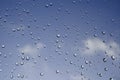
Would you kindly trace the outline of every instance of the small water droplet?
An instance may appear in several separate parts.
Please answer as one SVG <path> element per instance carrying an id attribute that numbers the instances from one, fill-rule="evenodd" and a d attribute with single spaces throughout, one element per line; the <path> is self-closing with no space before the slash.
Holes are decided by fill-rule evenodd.
<path id="1" fill-rule="evenodd" d="M 26 56 L 26 60 L 29 61 L 30 59 L 30 57 L 28 56 Z"/>
<path id="2" fill-rule="evenodd" d="M 84 69 L 84 67 L 85 66 L 81 65 L 81 68 Z"/>
<path id="3" fill-rule="evenodd" d="M 98 73 L 96 74 L 100 77 L 102 77 L 102 73 Z"/>
<path id="4" fill-rule="evenodd" d="M 15 32 L 16 30 L 17 29 L 12 29 L 12 32 Z"/>
<path id="5" fill-rule="evenodd" d="M 77 3 L 75 2 L 77 1 L 72 1 L 73 4 Z"/>
<path id="6" fill-rule="evenodd" d="M 57 34 L 56 37 L 59 38 L 60 38 L 60 34 Z"/>
<path id="7" fill-rule="evenodd" d="M 44 76 L 44 72 L 43 74 L 41 71 L 40 76 Z"/>
<path id="8" fill-rule="evenodd" d="M 5 48 L 5 45 L 2 45 L 2 48 Z"/>
<path id="9" fill-rule="evenodd" d="M 108 71 L 108 68 L 105 67 L 104 70 L 107 71 Z"/>
<path id="10" fill-rule="evenodd" d="M 17 31 L 20 31 L 20 28 L 17 28 Z"/>
<path id="11" fill-rule="evenodd" d="M 21 65 L 24 65 L 24 62 L 20 62 Z"/>
<path id="12" fill-rule="evenodd" d="M 90 61 L 85 61 L 86 64 L 90 63 L 88 62 Z"/>
<path id="13" fill-rule="evenodd" d="M 16 47 L 19 47 L 20 45 L 21 44 L 17 44 Z"/>
<path id="14" fill-rule="evenodd" d="M 45 7 L 48 8 L 49 6 L 50 5 L 46 4 Z"/>
<path id="15" fill-rule="evenodd" d="M 67 61 L 67 58 L 65 58 L 65 61 Z"/>
<path id="16" fill-rule="evenodd" d="M 115 60 L 115 56 L 111 56 L 111 59 L 114 60 Z"/>
<path id="17" fill-rule="evenodd" d="M 77 56 L 76 52 L 75 54 L 73 54 L 74 57 L 78 57 Z"/>
<path id="18" fill-rule="evenodd" d="M 53 3 L 50 3 L 50 6 L 53 6 Z"/>
<path id="19" fill-rule="evenodd" d="M 106 34 L 105 31 L 102 31 L 102 34 L 105 35 Z"/>
<path id="20" fill-rule="evenodd" d="M 18 66 L 19 66 L 19 63 L 16 62 L 15 65 Z"/>
<path id="21" fill-rule="evenodd" d="M 57 48 L 60 49 L 61 49 L 61 45 L 58 45 Z"/>
<path id="22" fill-rule="evenodd" d="M 71 62 L 70 60 L 70 64 L 73 64 L 72 60 Z"/>
<path id="23" fill-rule="evenodd" d="M 59 70 L 56 70 L 57 75 L 59 72 Z"/>
<path id="24" fill-rule="evenodd" d="M 21 78 L 24 78 L 24 75 L 21 75 Z"/>
<path id="25" fill-rule="evenodd" d="M 115 80 L 113 78 L 109 78 L 109 80 Z"/>
<path id="26" fill-rule="evenodd" d="M 17 78 L 20 78 L 20 74 L 17 74 Z"/>
<path id="27" fill-rule="evenodd" d="M 26 57 L 22 56 L 21 59 L 24 60 L 25 58 Z"/>
<path id="28" fill-rule="evenodd" d="M 107 58 L 103 58 L 103 62 L 106 62 L 107 60 Z"/>
<path id="29" fill-rule="evenodd" d="M 45 61 L 49 60 L 47 59 L 49 58 L 45 57 Z"/>
<path id="30" fill-rule="evenodd" d="M 2 52 L 0 52 L 0 57 L 2 54 Z"/>
<path id="31" fill-rule="evenodd" d="M 2 72 L 2 69 L 0 69 L 0 72 Z"/>
<path id="32" fill-rule="evenodd" d="M 15 77 L 12 75 L 10 75 L 10 79 L 13 79 Z"/>
<path id="33" fill-rule="evenodd" d="M 94 34 L 94 37 L 98 37 L 98 35 L 96 34 Z"/>

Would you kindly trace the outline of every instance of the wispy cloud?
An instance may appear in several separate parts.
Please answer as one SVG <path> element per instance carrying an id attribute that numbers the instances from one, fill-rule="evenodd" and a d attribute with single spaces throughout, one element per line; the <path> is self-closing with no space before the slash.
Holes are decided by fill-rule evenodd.
<path id="1" fill-rule="evenodd" d="M 120 48 L 118 44 L 117 43 L 113 41 L 107 42 L 102 42 L 104 41 L 98 38 L 90 38 L 92 39 L 88 39 L 84 41 L 83 40 L 84 47 L 82 48 L 83 52 L 84 53 L 89 55 L 94 54 L 101 51 L 104 52 L 106 52 L 109 56 L 114 55 L 114 56 L 119 54 L 120 52 Z"/>
<path id="2" fill-rule="evenodd" d="M 25 45 L 22 47 L 21 47 L 18 49 L 20 53 L 29 54 L 34 54 L 38 53 L 38 51 L 42 48 L 43 48 L 44 45 L 41 43 L 36 43 L 38 44 L 34 45 L 29 44 Z"/>

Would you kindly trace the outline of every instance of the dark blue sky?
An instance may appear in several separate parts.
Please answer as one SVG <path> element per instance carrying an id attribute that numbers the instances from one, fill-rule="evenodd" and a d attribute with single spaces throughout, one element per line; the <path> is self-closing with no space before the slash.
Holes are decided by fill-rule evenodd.
<path id="1" fill-rule="evenodd" d="M 120 22 L 120 0 L 0 0 L 0 58 L 0 80 L 57 80 L 120 80 Z"/>

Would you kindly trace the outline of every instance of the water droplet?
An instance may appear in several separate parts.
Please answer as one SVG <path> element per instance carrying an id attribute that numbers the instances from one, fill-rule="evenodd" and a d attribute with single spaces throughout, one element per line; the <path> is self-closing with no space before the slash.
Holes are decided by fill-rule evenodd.
<path id="1" fill-rule="evenodd" d="M 38 53 L 38 57 L 41 57 L 40 53 L 39 55 Z"/>
<path id="2" fill-rule="evenodd" d="M 114 20 L 116 19 L 111 19 L 112 22 L 116 21 Z"/>
<path id="3" fill-rule="evenodd" d="M 60 34 L 57 34 L 56 37 L 59 38 L 60 38 Z"/>
<path id="4" fill-rule="evenodd" d="M 45 7 L 48 8 L 49 6 L 50 5 L 46 4 Z"/>
<path id="5" fill-rule="evenodd" d="M 105 67 L 104 70 L 107 71 L 108 71 L 108 68 Z"/>
<path id="6" fill-rule="evenodd" d="M 100 77 L 102 77 L 102 73 L 98 73 L 96 74 Z"/>
<path id="7" fill-rule="evenodd" d="M 20 31 L 20 28 L 17 28 L 17 31 Z"/>
<path id="8" fill-rule="evenodd" d="M 5 48 L 5 45 L 2 45 L 2 48 Z"/>
<path id="9" fill-rule="evenodd" d="M 0 16 L 0 19 L 2 19 L 2 16 Z"/>
<path id="10" fill-rule="evenodd" d="M 50 3 L 50 6 L 53 6 L 53 3 Z"/>
<path id="11" fill-rule="evenodd" d="M 56 40 L 56 43 L 60 42 L 58 41 L 60 40 Z"/>
<path id="12" fill-rule="evenodd" d="M 84 67 L 85 66 L 81 65 L 81 68 L 84 69 Z"/>
<path id="13" fill-rule="evenodd" d="M 24 62 L 20 62 L 21 65 L 24 65 Z"/>
<path id="14" fill-rule="evenodd" d="M 20 45 L 21 44 L 17 44 L 16 47 L 19 47 Z"/>
<path id="15" fill-rule="evenodd" d="M 75 2 L 77 1 L 72 1 L 73 4 L 77 3 Z"/>
<path id="16" fill-rule="evenodd" d="M 43 74 L 41 71 L 40 76 L 44 76 L 44 72 Z"/>
<path id="17" fill-rule="evenodd" d="M 0 69 L 0 72 L 2 72 L 2 69 Z"/>
<path id="18" fill-rule="evenodd" d="M 58 45 L 57 48 L 60 49 L 61 49 L 61 45 Z"/>
<path id="19" fill-rule="evenodd" d="M 94 37 L 98 37 L 98 35 L 96 34 L 94 34 Z"/>
<path id="20" fill-rule="evenodd" d="M 109 80 L 115 80 L 113 78 L 109 78 Z"/>
<path id="21" fill-rule="evenodd" d="M 2 52 L 0 52 L 0 57 L 2 54 Z"/>
<path id="22" fill-rule="evenodd" d="M 67 61 L 67 58 L 65 58 L 65 61 Z"/>
<path id="23" fill-rule="evenodd" d="M 4 54 L 4 58 L 7 58 L 7 56 L 8 55 Z"/>
<path id="24" fill-rule="evenodd" d="M 107 58 L 103 58 L 103 62 L 106 62 L 107 60 Z"/>
<path id="25" fill-rule="evenodd" d="M 90 61 L 85 61 L 86 64 L 90 63 L 88 62 Z"/>
<path id="26" fill-rule="evenodd" d="M 73 54 L 74 57 L 78 57 L 77 56 L 76 52 L 75 54 Z"/>
<path id="27" fill-rule="evenodd" d="M 17 78 L 20 78 L 20 74 L 17 74 Z"/>
<path id="28" fill-rule="evenodd" d="M 73 64 L 72 60 L 71 62 L 70 60 L 70 64 Z"/>
<path id="29" fill-rule="evenodd" d="M 24 78 L 24 75 L 21 75 L 21 78 Z"/>
<path id="30" fill-rule="evenodd" d="M 12 29 L 12 32 L 15 32 L 16 30 L 17 29 Z"/>
<path id="31" fill-rule="evenodd" d="M 102 31 L 102 34 L 105 35 L 106 34 L 105 31 Z"/>
<path id="32" fill-rule="evenodd" d="M 115 60 L 115 56 L 111 56 L 111 59 L 114 60 Z"/>
<path id="33" fill-rule="evenodd" d="M 19 63 L 16 62 L 15 65 L 18 66 L 19 66 Z"/>
<path id="34" fill-rule="evenodd" d="M 59 72 L 59 70 L 56 70 L 57 75 Z"/>
<path id="35" fill-rule="evenodd" d="M 111 38 L 113 35 L 113 33 L 110 33 Z"/>
<path id="36" fill-rule="evenodd" d="M 10 75 L 10 79 L 13 79 L 15 77 L 12 75 Z"/>
<path id="37" fill-rule="evenodd" d="M 26 56 L 26 60 L 29 61 L 30 59 L 30 57 L 28 56 Z"/>
<path id="38" fill-rule="evenodd" d="M 47 59 L 49 58 L 45 57 L 45 61 L 49 60 Z"/>
<path id="39" fill-rule="evenodd" d="M 26 57 L 22 56 L 21 59 L 24 60 L 25 58 Z"/>

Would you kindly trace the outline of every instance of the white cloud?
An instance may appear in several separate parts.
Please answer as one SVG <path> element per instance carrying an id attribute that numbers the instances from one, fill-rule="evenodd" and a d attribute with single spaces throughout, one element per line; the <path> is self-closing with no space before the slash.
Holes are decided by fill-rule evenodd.
<path id="1" fill-rule="evenodd" d="M 29 54 L 34 54 L 38 53 L 38 52 L 42 47 L 43 49 L 43 44 L 42 43 L 38 43 L 35 45 L 28 44 L 18 49 L 20 53 Z"/>
<path id="2" fill-rule="evenodd" d="M 119 54 L 120 53 L 120 49 L 119 45 L 115 42 L 114 41 L 108 42 L 103 42 L 103 40 L 96 38 L 91 38 L 93 39 L 88 39 L 83 42 L 84 43 L 84 47 L 82 48 L 84 53 L 88 54 L 92 55 L 90 54 L 95 54 L 95 53 L 103 51 L 101 52 L 107 52 L 107 53 L 109 56 L 114 55 L 115 56 Z"/>

